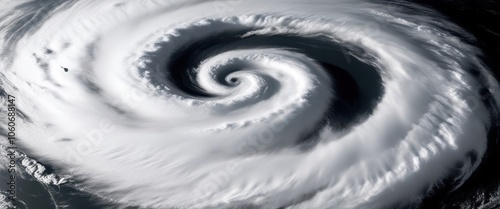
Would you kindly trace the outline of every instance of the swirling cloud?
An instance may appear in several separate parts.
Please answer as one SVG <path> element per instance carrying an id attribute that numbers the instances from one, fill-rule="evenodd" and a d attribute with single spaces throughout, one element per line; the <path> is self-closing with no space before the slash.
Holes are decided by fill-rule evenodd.
<path id="1" fill-rule="evenodd" d="M 447 179 L 452 179 L 458 188 L 479 164 L 486 149 L 487 131 L 496 121 L 498 83 L 479 59 L 480 51 L 456 36 L 474 41 L 459 28 L 443 20 L 435 12 L 413 5 L 388 6 L 366 1 L 256 1 L 93 1 L 8 3 L 8 7 L 31 11 L 24 14 L 4 14 L 1 28 L 3 48 L 1 81 L 5 90 L 19 96 L 19 107 L 27 116 L 18 126 L 22 147 L 31 155 L 82 181 L 77 187 L 118 203 L 155 208 L 223 208 L 246 207 L 271 208 L 379 208 L 417 203 L 422 196 Z M 488 91 L 494 97 L 482 98 L 479 91 Z M 29 18 L 38 19 L 35 24 Z"/>

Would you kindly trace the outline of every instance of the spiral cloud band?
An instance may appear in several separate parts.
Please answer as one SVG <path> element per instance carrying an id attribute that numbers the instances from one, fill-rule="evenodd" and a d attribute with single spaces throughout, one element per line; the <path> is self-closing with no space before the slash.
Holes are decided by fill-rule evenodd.
<path id="1" fill-rule="evenodd" d="M 447 181 L 458 188 L 479 165 L 487 147 L 487 131 L 497 123 L 498 83 L 479 58 L 481 52 L 470 44 L 475 40 L 459 28 L 431 10 L 406 3 L 390 5 L 361 0 L 265 1 L 260 0 L 204 1 L 9 1 L 5 8 L 24 11 L 17 13 L 1 13 L 2 55 L 1 67 L 2 99 L 7 100 L 6 93 L 17 95 L 17 105 L 23 116 L 17 127 L 20 146 L 28 156 L 55 167 L 60 175 L 79 182 L 74 187 L 119 204 L 151 208 L 379 208 L 417 204 L 422 197 Z"/>

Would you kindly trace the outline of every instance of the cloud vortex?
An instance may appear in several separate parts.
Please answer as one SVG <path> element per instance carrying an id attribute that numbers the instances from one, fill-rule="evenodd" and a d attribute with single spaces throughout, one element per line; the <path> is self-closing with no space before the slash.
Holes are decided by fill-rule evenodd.
<path id="1" fill-rule="evenodd" d="M 150 208 L 380 208 L 418 203 L 424 195 L 448 181 L 458 188 L 479 165 L 486 150 L 488 129 L 497 124 L 498 83 L 480 59 L 480 51 L 471 44 L 475 41 L 462 30 L 431 10 L 407 3 L 389 5 L 371 1 L 349 0 L 279 1 L 131 1 L 111 0 L 107 1 L 16 1 L 7 3 L 5 7 L 25 11 L 20 13 L 0 13 L 3 52 L 1 65 L 2 100 L 6 99 L 5 91 L 16 96 L 18 107 L 23 116 L 18 125 L 18 133 L 23 150 L 41 161 L 55 166 L 63 173 L 81 181 L 78 188 L 118 203 Z"/>

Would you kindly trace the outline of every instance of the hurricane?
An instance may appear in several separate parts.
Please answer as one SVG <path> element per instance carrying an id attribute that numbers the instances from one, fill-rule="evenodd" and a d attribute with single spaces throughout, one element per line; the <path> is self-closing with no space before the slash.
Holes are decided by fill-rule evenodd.
<path id="1" fill-rule="evenodd" d="M 23 156 L 22 165 L 49 186 L 65 185 L 93 196 L 99 201 L 140 208 L 340 208 L 390 208 L 417 207 L 427 195 L 444 186 L 452 190 L 461 187 L 478 167 L 487 151 L 490 129 L 498 125 L 499 83 L 481 59 L 482 51 L 474 45 L 474 37 L 432 9 L 406 1 L 328 0 L 255 0 L 201 1 L 152 0 L 62 1 L 20 0 L 2 2 L 0 13 L 0 79 L 2 104 L 9 100 L 8 95 L 15 95 L 17 108 L 16 129 L 18 154 Z M 2 138 L 7 138 L 7 119 L 0 122 Z M 4 105 L 0 109 L 4 118 L 8 107 Z M 8 147 L 7 140 L 2 140 L 2 149 Z"/>

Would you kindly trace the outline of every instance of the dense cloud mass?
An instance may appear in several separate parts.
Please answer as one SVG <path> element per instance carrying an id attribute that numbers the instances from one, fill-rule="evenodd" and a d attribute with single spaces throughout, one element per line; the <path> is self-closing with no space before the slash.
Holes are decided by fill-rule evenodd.
<path id="1" fill-rule="evenodd" d="M 445 184 L 458 188 L 478 166 L 486 151 L 488 130 L 497 123 L 498 83 L 479 58 L 481 52 L 472 45 L 474 38 L 432 10 L 407 3 L 382 4 L 363 0 L 305 1 L 276 0 L 186 1 L 129 1 L 117 0 L 95 1 L 54 1 L 7 1 L 0 12 L 1 58 L 0 66 L 1 98 L 5 102 L 8 94 L 15 95 L 19 112 L 16 131 L 20 150 L 30 158 L 53 166 L 61 177 L 45 176 L 46 184 L 62 184 L 69 178 L 76 188 L 117 204 L 153 208 L 381 208 L 416 205 L 437 186 Z M 39 166 L 35 160 L 25 160 L 26 167 Z M 2 120 L 2 136 L 7 124 Z"/>

